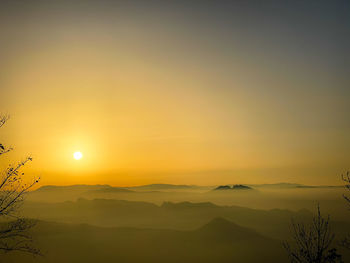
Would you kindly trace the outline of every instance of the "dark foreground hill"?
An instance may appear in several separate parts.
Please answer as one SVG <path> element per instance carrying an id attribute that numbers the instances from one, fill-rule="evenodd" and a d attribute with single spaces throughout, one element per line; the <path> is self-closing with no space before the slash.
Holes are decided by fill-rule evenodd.
<path id="1" fill-rule="evenodd" d="M 121 262 L 125 263 L 134 262 L 164 263 L 171 262 L 193 263 L 198 262 L 218 262 L 222 263 L 229 262 L 285 262 L 286 258 L 280 242 L 263 236 L 250 229 L 241 227 L 222 218 L 216 218 L 202 227 L 192 231 L 185 231 L 125 228 L 104 228 L 87 225 L 75 225 L 41 222 L 34 229 L 34 236 L 45 255 L 44 257 L 34 258 L 32 256 L 9 254 L 3 259 L 7 262 L 49 262 L 54 263 L 69 262 Z"/>

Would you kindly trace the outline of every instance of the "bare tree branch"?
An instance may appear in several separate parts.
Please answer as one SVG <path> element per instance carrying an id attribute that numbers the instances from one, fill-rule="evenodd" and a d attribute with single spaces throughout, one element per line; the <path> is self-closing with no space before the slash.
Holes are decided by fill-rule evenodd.
<path id="1" fill-rule="evenodd" d="M 338 254 L 335 248 L 331 247 L 333 241 L 335 236 L 331 231 L 330 224 L 330 220 L 329 216 L 326 218 L 322 217 L 319 206 L 318 205 L 317 214 L 312 220 L 311 225 L 306 225 L 302 223 L 296 223 L 293 219 L 291 225 L 293 242 L 294 246 L 292 247 L 288 242 L 284 242 L 283 245 L 287 252 L 291 263 L 331 263 L 342 262 L 341 255 Z"/>
<path id="2" fill-rule="evenodd" d="M 348 171 L 344 174 L 341 175 L 342 179 L 345 183 L 345 185 L 344 185 L 347 191 L 350 192 L 350 172 Z M 350 234 L 348 234 L 348 236 L 344 238 L 341 242 L 341 246 L 342 246 L 350 250 Z M 344 199 L 345 199 L 349 206 L 350 209 L 350 196 L 345 194 L 343 194 Z"/>
<path id="3" fill-rule="evenodd" d="M 24 173 L 20 171 L 22 167 L 30 161 L 32 161 L 32 157 L 28 157 L 24 160 L 15 165 L 9 165 L 4 171 L 0 172 L 0 247 L 0 251 L 6 252 L 17 251 L 29 253 L 36 255 L 40 255 L 40 250 L 39 250 L 33 246 L 33 241 L 29 233 L 30 229 L 35 226 L 35 221 L 29 219 L 21 218 L 18 214 L 18 209 L 23 202 L 25 193 L 37 183 L 38 183 L 39 178 L 35 179 L 28 183 L 24 182 Z M 0 142 L 0 156 L 12 150 L 12 148 L 7 148 L 2 144 Z M 0 116 L 0 128 L 5 124 L 9 117 L 7 116 Z"/>
<path id="4" fill-rule="evenodd" d="M 9 115 L 5 114 L 7 115 L 0 115 L 0 127 L 2 127 L 6 122 L 9 118 Z"/>
<path id="5" fill-rule="evenodd" d="M 6 148 L 8 147 L 5 147 L 1 142 L 0 145 L 0 155 L 7 153 L 13 149 L 12 147 Z M 6 123 L 9 118 L 9 115 L 0 115 L 0 128 Z"/>
<path id="6" fill-rule="evenodd" d="M 345 183 L 345 187 L 347 191 L 350 191 L 350 172 L 348 171 L 347 170 L 346 174 L 342 174 L 342 179 Z M 348 195 L 344 194 L 343 195 L 344 199 L 346 200 L 350 207 L 350 197 Z"/>

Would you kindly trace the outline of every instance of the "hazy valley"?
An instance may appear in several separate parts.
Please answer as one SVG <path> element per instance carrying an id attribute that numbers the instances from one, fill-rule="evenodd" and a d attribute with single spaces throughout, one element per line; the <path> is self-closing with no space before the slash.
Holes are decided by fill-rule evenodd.
<path id="1" fill-rule="evenodd" d="M 21 210 L 24 216 L 39 220 L 32 231 L 37 243 L 44 251 L 44 257 L 36 257 L 21 255 L 10 255 L 7 262 L 67 262 L 96 262 L 99 258 L 106 262 L 180 262 L 264 262 L 277 262 L 286 261 L 286 254 L 282 246 L 282 241 L 291 239 L 290 224 L 292 219 L 304 222 L 310 222 L 319 201 L 323 211 L 331 214 L 332 229 L 335 233 L 337 242 L 344 238 L 350 227 L 350 216 L 342 195 L 344 187 L 311 187 L 288 184 L 277 184 L 273 185 L 250 185 L 250 189 L 235 189 L 215 190 L 218 186 L 204 186 L 149 185 L 140 187 L 120 188 L 103 185 L 45 186 L 28 193 L 24 204 Z M 348 251 L 342 250 L 345 260 L 349 255 Z M 76 256 L 72 257 L 72 248 L 76 251 Z"/>

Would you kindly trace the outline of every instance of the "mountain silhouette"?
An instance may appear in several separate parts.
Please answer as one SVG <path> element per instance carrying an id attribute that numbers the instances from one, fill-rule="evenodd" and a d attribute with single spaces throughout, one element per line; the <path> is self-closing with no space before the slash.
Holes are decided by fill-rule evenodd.
<path id="1" fill-rule="evenodd" d="M 207 224 L 203 226 L 196 231 L 202 238 L 206 238 L 217 241 L 219 240 L 224 241 L 238 242 L 239 241 L 249 239 L 263 239 L 263 236 L 259 234 L 255 231 L 251 229 L 240 226 L 221 217 L 217 217 L 212 220 Z"/>
<path id="2" fill-rule="evenodd" d="M 237 184 L 239 185 L 234 185 L 231 187 L 228 185 L 222 185 L 215 188 L 214 191 L 227 190 L 250 190 L 254 189 L 250 187 L 245 185 Z"/>
<path id="3" fill-rule="evenodd" d="M 188 263 L 198 262 L 205 263 L 212 263 L 216 262 L 225 263 L 237 262 L 246 263 L 260 262 L 262 263 L 285 262 L 286 258 L 283 249 L 278 241 L 258 235 L 252 230 L 238 226 L 222 218 L 216 218 L 205 225 L 192 231 L 179 231 L 167 229 L 110 228 L 97 227 L 86 224 L 64 224 L 39 221 L 33 230 L 33 235 L 43 251 L 47 251 L 44 257 L 33 258 L 29 255 L 17 253 L 5 254 L 3 260 L 10 262 L 30 263 L 34 262 L 41 263 L 47 262 L 54 263 L 92 262 L 155 263 L 175 263 L 179 262 Z"/>
<path id="4" fill-rule="evenodd" d="M 221 185 L 223 186 L 219 186 L 213 190 L 231 190 L 231 187 L 228 185 Z"/>

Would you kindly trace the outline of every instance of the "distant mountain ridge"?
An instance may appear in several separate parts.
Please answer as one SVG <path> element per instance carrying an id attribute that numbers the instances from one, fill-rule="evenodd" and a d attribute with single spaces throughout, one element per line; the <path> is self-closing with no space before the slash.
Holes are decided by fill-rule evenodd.
<path id="1" fill-rule="evenodd" d="M 127 187 L 125 188 L 132 189 L 144 189 L 148 190 L 161 189 L 190 189 L 198 187 L 199 186 L 193 185 L 184 185 L 166 184 L 149 184 L 147 185 L 135 186 L 131 187 Z"/>
<path id="2" fill-rule="evenodd" d="M 44 185 L 32 192 L 39 191 L 66 190 L 95 190 L 104 189 L 108 191 L 108 189 L 113 189 L 138 190 L 178 190 L 185 189 L 208 188 L 221 187 L 226 188 L 232 188 L 228 185 L 216 186 L 209 186 L 187 185 L 165 184 L 152 184 L 137 186 L 133 186 L 123 187 L 113 186 L 106 184 L 98 184 L 94 185 L 82 184 L 76 185 Z M 252 188 L 339 188 L 344 186 L 340 185 L 307 185 L 292 183 L 274 183 L 270 184 L 239 184 L 233 185 L 239 188 L 242 186 L 246 186 Z"/>
<path id="3" fill-rule="evenodd" d="M 216 187 L 214 190 L 214 191 L 227 190 L 253 190 L 253 188 L 245 185 L 239 184 L 237 185 L 233 185 L 232 187 L 228 185 L 224 185 Z"/>
<path id="4" fill-rule="evenodd" d="M 295 212 L 280 209 L 276 210 L 259 210 L 235 206 L 221 206 L 208 202 L 195 203 L 191 202 L 165 202 L 161 205 L 147 202 L 106 199 L 96 199 L 92 200 L 84 199 L 79 199 L 76 201 L 69 201 L 58 203 L 47 203 L 27 202 L 23 207 L 23 214 L 29 217 L 47 221 L 53 221 L 67 223 L 85 223 L 98 226 L 118 227 L 125 226 L 131 227 L 154 228 L 162 229 L 166 228 L 186 230 L 194 228 L 214 218 L 221 217 L 229 220 L 241 226 L 249 227 L 253 227 L 265 235 L 265 231 L 269 232 L 268 236 L 272 233 L 274 237 L 278 237 L 282 234 L 284 230 L 289 230 L 285 226 L 289 224 L 291 217 L 300 218 L 311 218 L 311 213 L 306 210 Z M 271 233 L 267 226 L 272 226 L 273 230 Z"/>
<path id="5" fill-rule="evenodd" d="M 63 186 L 57 185 L 45 185 L 33 191 L 44 191 L 61 190 L 77 190 L 96 189 L 108 188 L 113 187 L 107 184 L 101 185 L 97 184 L 95 185 L 80 184 L 76 185 L 61 185 Z"/>
<path id="6" fill-rule="evenodd" d="M 289 188 L 341 188 L 344 186 L 342 185 L 307 185 L 292 183 L 274 183 L 272 184 L 249 184 L 247 185 L 252 187 L 259 188 L 280 188 L 284 189 Z"/>

